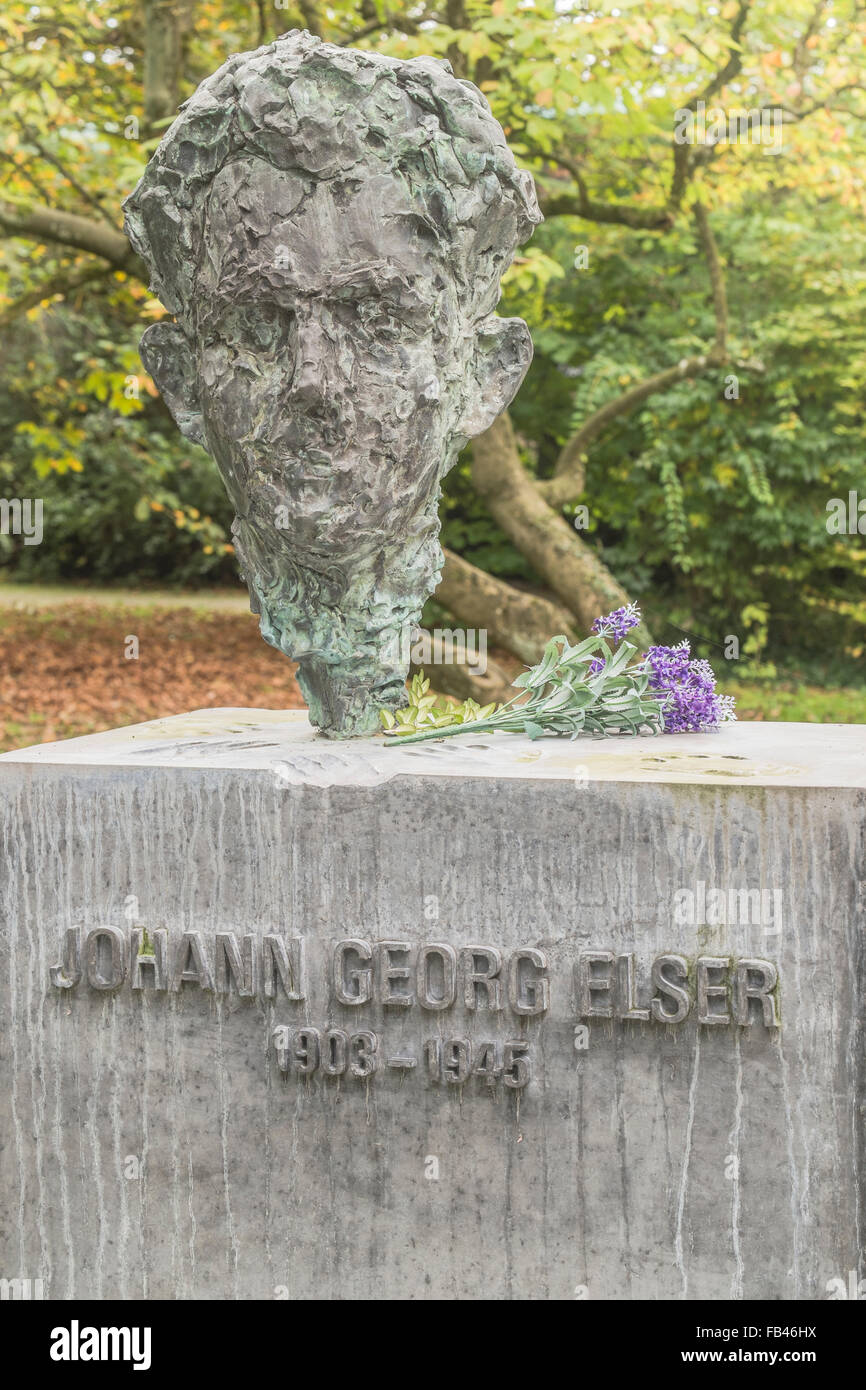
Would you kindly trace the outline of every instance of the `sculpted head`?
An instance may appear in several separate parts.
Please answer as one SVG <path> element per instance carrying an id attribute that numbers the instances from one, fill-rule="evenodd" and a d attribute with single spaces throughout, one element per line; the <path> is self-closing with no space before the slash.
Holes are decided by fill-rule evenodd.
<path id="1" fill-rule="evenodd" d="M 531 361 L 531 343 L 525 323 L 495 317 L 501 275 L 540 217 L 530 176 L 518 169 L 483 95 L 431 57 L 404 61 L 334 46 L 295 31 L 257 52 L 233 58 L 202 84 L 167 133 L 125 208 L 129 240 L 151 268 L 152 286 L 174 318 L 146 330 L 141 355 L 184 434 L 206 446 L 218 464 L 236 514 L 233 532 L 237 552 L 265 638 L 296 660 L 313 722 L 333 736 L 377 730 L 378 710 L 404 701 L 400 633 L 415 624 L 442 567 L 437 508 L 441 480 L 467 439 L 487 428 L 512 399 Z"/>

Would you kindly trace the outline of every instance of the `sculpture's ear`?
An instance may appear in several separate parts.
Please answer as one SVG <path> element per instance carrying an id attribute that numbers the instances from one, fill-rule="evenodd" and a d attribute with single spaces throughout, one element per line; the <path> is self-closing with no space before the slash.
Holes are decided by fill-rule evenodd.
<path id="1" fill-rule="evenodd" d="M 205 444 L 204 428 L 198 396 L 193 357 L 186 335 L 179 324 L 171 322 L 160 322 L 148 328 L 140 341 L 139 350 L 142 361 L 158 388 L 183 435 L 200 444 Z"/>
<path id="2" fill-rule="evenodd" d="M 519 318 L 503 319 L 491 314 L 478 328 L 474 356 L 470 368 L 472 382 L 468 399 L 459 423 L 459 431 L 470 438 L 486 430 L 512 401 L 529 367 L 533 353 L 531 336 L 527 325 Z"/>

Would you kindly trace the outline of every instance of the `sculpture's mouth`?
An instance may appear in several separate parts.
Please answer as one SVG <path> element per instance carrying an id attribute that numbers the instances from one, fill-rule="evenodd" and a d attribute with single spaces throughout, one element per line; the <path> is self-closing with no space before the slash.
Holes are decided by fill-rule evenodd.
<path id="1" fill-rule="evenodd" d="M 357 459 L 353 459 L 341 448 L 328 449 L 316 446 L 293 449 L 284 447 L 279 453 L 256 450 L 254 467 L 256 475 L 263 481 L 277 481 L 293 490 L 306 484 L 328 482 L 345 475 L 353 465 L 357 466 Z"/>
<path id="2" fill-rule="evenodd" d="M 354 500 L 364 512 L 363 500 L 366 495 L 380 493 L 385 477 L 393 480 L 396 494 L 392 501 L 406 501 L 409 496 L 420 497 L 426 490 L 426 479 L 432 469 L 438 471 L 436 460 L 420 456 L 417 449 L 398 450 L 392 445 L 380 445 L 374 448 L 362 447 L 359 441 L 348 439 L 332 446 L 313 445 L 290 449 L 282 441 L 279 450 L 256 448 L 253 454 L 252 476 L 264 484 L 276 485 L 281 494 L 292 496 L 303 488 L 313 488 L 317 493 L 335 503 Z"/>
<path id="3" fill-rule="evenodd" d="M 294 474 L 299 482 L 305 482 L 325 480 L 332 478 L 337 473 L 344 471 L 340 468 L 333 455 L 321 449 L 309 449 L 303 451 L 292 460 Z"/>

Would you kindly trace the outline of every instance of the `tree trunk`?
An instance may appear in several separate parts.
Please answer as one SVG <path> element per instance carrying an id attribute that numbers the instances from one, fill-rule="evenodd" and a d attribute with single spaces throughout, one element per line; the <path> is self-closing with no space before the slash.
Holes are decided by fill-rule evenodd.
<path id="1" fill-rule="evenodd" d="M 486 431 L 473 441 L 472 483 L 497 521 L 538 573 L 577 618 L 583 635 L 588 631 L 595 618 L 629 602 L 629 597 L 592 548 L 576 534 L 567 521 L 549 506 L 522 465 L 509 416 L 506 412 Z M 642 624 L 631 636 L 638 646 L 646 646 L 650 639 Z"/>
<path id="2" fill-rule="evenodd" d="M 475 567 L 451 551 L 445 550 L 446 561 L 441 582 L 435 593 L 436 599 L 467 627 L 487 630 L 490 645 L 506 648 L 529 665 L 540 660 L 545 644 L 553 636 L 561 633 L 573 640 L 577 629 L 572 614 L 562 606 L 540 596 L 523 592 Z"/>
<path id="3" fill-rule="evenodd" d="M 179 103 L 180 91 L 182 37 L 188 26 L 188 7 L 179 0 L 145 0 L 144 108 L 145 130 L 148 134 L 157 123 L 174 116 Z"/>
<path id="4" fill-rule="evenodd" d="M 484 674 L 473 674 L 466 665 L 449 664 L 440 659 L 443 655 L 434 640 L 433 662 L 419 665 L 413 662 L 411 666 L 411 675 L 422 671 L 430 679 L 431 689 L 442 695 L 451 695 L 462 701 L 471 697 L 482 706 L 491 702 L 504 703 L 517 694 L 506 671 L 496 662 L 488 659 Z"/>

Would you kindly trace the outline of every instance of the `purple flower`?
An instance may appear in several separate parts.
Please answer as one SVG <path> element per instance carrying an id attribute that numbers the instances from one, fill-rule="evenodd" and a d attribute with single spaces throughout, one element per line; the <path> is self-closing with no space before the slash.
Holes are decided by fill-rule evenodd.
<path id="1" fill-rule="evenodd" d="M 628 631 L 640 624 L 641 620 L 640 610 L 635 603 L 631 603 L 612 612 L 606 616 L 597 618 L 592 625 L 592 631 L 597 634 L 612 637 L 615 644 L 619 643 Z"/>
<path id="2" fill-rule="evenodd" d="M 591 659 L 588 669 L 588 676 L 592 677 L 599 674 L 604 668 L 605 663 L 602 657 L 596 656 Z"/>
<path id="3" fill-rule="evenodd" d="M 644 661 L 650 672 L 649 688 L 655 693 L 668 696 L 663 711 L 665 732 L 695 732 L 716 728 L 721 724 L 735 719 L 733 698 L 719 695 L 715 690 L 716 678 L 707 660 L 691 659 L 689 642 L 685 640 L 675 647 L 651 646 Z"/>

